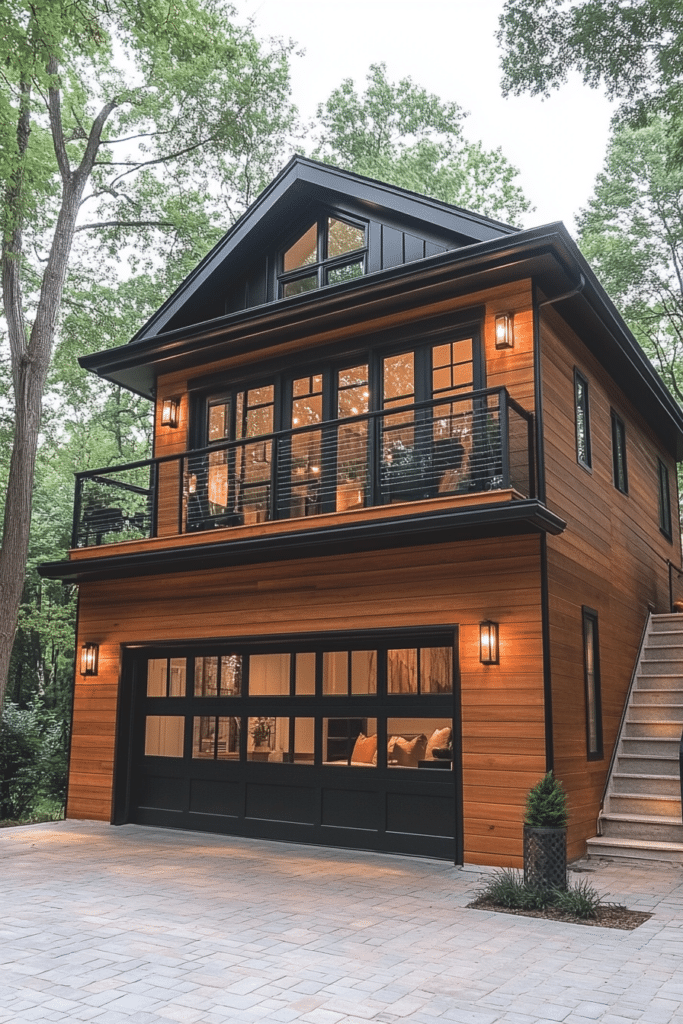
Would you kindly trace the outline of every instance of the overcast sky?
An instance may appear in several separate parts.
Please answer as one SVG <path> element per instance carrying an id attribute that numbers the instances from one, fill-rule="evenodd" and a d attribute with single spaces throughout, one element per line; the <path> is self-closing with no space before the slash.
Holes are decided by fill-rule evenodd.
<path id="1" fill-rule="evenodd" d="M 465 134 L 471 141 L 481 140 L 488 149 L 500 146 L 504 154 L 520 171 L 520 184 L 536 209 L 526 217 L 525 227 L 562 219 L 573 234 L 575 215 L 588 198 L 604 158 L 611 108 L 600 93 L 585 88 L 577 78 L 549 100 L 522 98 L 502 99 L 500 91 L 499 48 L 494 36 L 503 0 L 339 0 L 333 3 L 316 0 L 237 0 L 238 11 L 254 19 L 257 35 L 292 38 L 305 53 L 292 59 L 293 98 L 304 117 L 313 117 L 316 107 L 345 78 L 353 78 L 362 88 L 370 63 L 385 62 L 391 81 L 407 76 L 446 100 L 455 101 L 471 113 L 465 124 Z"/>

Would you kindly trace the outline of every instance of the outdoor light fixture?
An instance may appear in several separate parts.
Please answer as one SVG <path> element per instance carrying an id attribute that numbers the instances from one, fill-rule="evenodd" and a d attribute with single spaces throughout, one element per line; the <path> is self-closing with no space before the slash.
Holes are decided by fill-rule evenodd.
<path id="1" fill-rule="evenodd" d="M 99 644 L 90 642 L 82 645 L 81 652 L 80 674 L 83 676 L 97 676 L 98 670 Z"/>
<path id="2" fill-rule="evenodd" d="M 482 664 L 499 664 L 499 624 L 489 620 L 480 623 L 480 660 Z"/>
<path id="3" fill-rule="evenodd" d="M 175 397 L 164 399 L 162 404 L 161 425 L 166 427 L 177 428 L 179 424 L 180 398 Z"/>
<path id="4" fill-rule="evenodd" d="M 514 318 L 513 314 L 500 314 L 495 317 L 495 345 L 496 349 L 512 348 L 514 345 L 514 332 L 513 328 Z"/>

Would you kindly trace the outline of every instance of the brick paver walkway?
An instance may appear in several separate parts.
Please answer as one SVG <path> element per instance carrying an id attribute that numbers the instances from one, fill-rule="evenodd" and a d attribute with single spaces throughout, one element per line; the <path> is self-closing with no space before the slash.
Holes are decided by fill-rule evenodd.
<path id="1" fill-rule="evenodd" d="M 409 1024 L 533 1024 L 561 1021 L 567 1024 L 665 1024 L 683 1021 L 683 872 L 682 868 L 600 865 L 584 876 L 615 901 L 655 915 L 632 933 L 468 910 L 480 873 L 434 861 L 315 848 L 90 822 L 66 822 L 0 830 L 0 1022 L 92 1021 L 98 1024 L 143 1024 L 301 1021 L 310 1024 L 357 1024 L 400 1021 Z"/>

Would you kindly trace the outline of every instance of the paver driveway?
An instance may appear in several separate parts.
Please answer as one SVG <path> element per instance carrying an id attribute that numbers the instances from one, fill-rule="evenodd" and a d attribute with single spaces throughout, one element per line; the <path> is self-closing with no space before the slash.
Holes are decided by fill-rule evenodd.
<path id="1" fill-rule="evenodd" d="M 151 1024 L 155 1022 L 302 1021 L 311 1024 L 358 1024 L 369 1021 L 421 1024 L 530 1024 L 549 1022 L 617 1024 L 683 1022 L 683 869 L 600 865 L 586 878 L 633 909 L 654 910 L 654 917 L 632 933 L 468 910 L 480 873 L 440 862 L 142 828 L 72 821 L 0 830 L 0 1021 L 93 1021 L 99 1024 Z"/>

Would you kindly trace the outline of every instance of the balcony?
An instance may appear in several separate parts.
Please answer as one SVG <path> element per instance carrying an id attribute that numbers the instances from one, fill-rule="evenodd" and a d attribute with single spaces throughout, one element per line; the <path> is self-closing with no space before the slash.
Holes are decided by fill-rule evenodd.
<path id="1" fill-rule="evenodd" d="M 77 474 L 72 548 L 81 548 L 220 530 L 222 539 L 233 530 L 244 535 L 244 528 L 296 521 L 300 529 L 310 519 L 362 515 L 363 511 L 413 503 L 474 504 L 514 498 L 533 498 L 536 490 L 532 416 L 510 397 L 503 387 L 407 406 L 399 406 L 333 421 L 316 422 L 288 430 L 226 442 L 170 456 Z"/>

